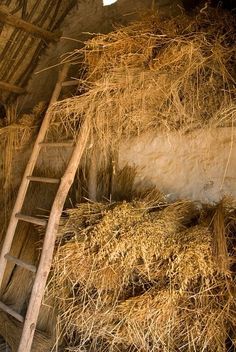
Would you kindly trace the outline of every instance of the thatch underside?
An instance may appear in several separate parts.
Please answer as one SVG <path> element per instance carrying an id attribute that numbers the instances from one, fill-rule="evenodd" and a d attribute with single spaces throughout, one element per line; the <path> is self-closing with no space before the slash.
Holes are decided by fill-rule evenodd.
<path id="1" fill-rule="evenodd" d="M 35 36 L 21 29 L 0 22 L 0 80 L 20 87 L 25 88 L 26 84 L 31 76 L 34 69 L 43 50 L 49 43 L 43 39 Z M 3 8 L 9 13 L 48 31 L 53 32 L 58 29 L 59 25 L 76 2 L 75 0 L 55 0 L 51 0 L 47 1 L 43 0 L 20 2 L 16 0 L 12 0 L 8 1 L 3 1 Z M 4 92 L 1 89 L 0 100 L 5 101 L 10 93 Z"/>

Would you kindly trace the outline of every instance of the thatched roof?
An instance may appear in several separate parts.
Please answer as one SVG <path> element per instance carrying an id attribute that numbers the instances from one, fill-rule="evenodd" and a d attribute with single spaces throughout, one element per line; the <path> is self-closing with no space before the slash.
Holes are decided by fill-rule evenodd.
<path id="1" fill-rule="evenodd" d="M 4 100 L 8 97 L 10 93 L 19 93 L 24 92 L 25 86 L 34 69 L 43 50 L 51 41 L 55 41 L 59 38 L 57 31 L 61 22 L 70 10 L 77 2 L 76 0 L 43 0 L 31 1 L 2 0 L 0 8 L 0 96 L 0 100 Z"/>
<path id="2" fill-rule="evenodd" d="M 103 6 L 103 0 L 90 0 L 86 1 L 70 0 L 2 0 L 0 4 L 0 103 L 4 103 L 13 95 L 26 92 L 27 84 L 38 63 L 40 58 L 50 43 L 56 43 L 59 39 L 61 34 L 75 34 L 76 39 L 85 40 L 79 36 L 84 32 L 92 31 L 104 33 L 112 29 L 112 23 L 127 22 L 130 18 L 130 14 L 137 12 L 142 12 L 154 5 L 170 13 L 174 7 L 179 9 L 184 7 L 190 9 L 199 4 L 200 0 L 160 0 L 156 1 L 150 0 L 118 0 L 111 10 L 101 10 Z M 77 32 L 74 27 L 72 31 L 66 29 L 60 24 L 65 23 L 65 18 L 72 8 L 75 8 L 79 15 L 79 17 L 70 18 L 77 23 Z M 234 8 L 234 0 L 225 0 L 220 3 Z M 57 54 L 63 52 L 61 48 L 64 44 L 59 43 L 54 49 Z M 54 72 L 54 77 L 48 90 L 52 90 L 58 72 Z M 40 91 L 33 104 L 41 99 L 43 94 Z M 41 75 L 42 86 L 45 86 L 45 81 Z M 29 100 L 32 100 L 32 90 L 31 88 Z M 211 0 L 211 3 L 219 3 L 215 0 Z M 48 83 L 48 76 L 46 80 L 46 86 Z"/>
<path id="3" fill-rule="evenodd" d="M 20 94 L 27 92 L 27 96 L 23 95 L 24 107 L 28 111 L 39 101 L 44 100 L 48 101 L 56 80 L 58 69 L 43 72 L 45 68 L 57 65 L 61 54 L 72 50 L 81 44 L 70 41 L 67 38 L 78 39 L 81 43 L 88 38 L 84 33 L 106 33 L 112 30 L 114 24 L 120 23 L 126 24 L 136 16 L 154 7 L 166 13 L 171 13 L 176 10 L 180 11 L 183 4 L 182 0 L 160 0 L 156 1 L 150 0 L 119 0 L 111 6 L 103 7 L 103 0 L 89 0 L 85 1 L 71 0 L 20 0 L 2 0 L 0 4 L 0 104 L 9 102 L 9 98 L 14 98 Z M 39 76 L 32 75 L 36 70 L 43 73 Z"/>

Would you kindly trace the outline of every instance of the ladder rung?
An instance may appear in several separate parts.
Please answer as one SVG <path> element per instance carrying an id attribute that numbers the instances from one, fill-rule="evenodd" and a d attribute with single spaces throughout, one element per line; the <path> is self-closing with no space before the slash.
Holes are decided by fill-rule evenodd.
<path id="1" fill-rule="evenodd" d="M 60 179 L 54 178 L 39 177 L 33 176 L 28 176 L 27 179 L 31 181 L 40 182 L 45 183 L 58 184 L 60 183 Z"/>
<path id="2" fill-rule="evenodd" d="M 65 81 L 61 83 L 62 87 L 74 86 L 79 85 L 79 81 L 77 80 L 68 80 L 70 81 Z"/>
<path id="3" fill-rule="evenodd" d="M 5 304 L 2 302 L 0 302 L 0 309 L 1 309 L 5 312 L 9 314 L 15 318 L 19 321 L 23 323 L 24 321 L 24 317 Z"/>
<path id="4" fill-rule="evenodd" d="M 23 268 L 28 270 L 34 273 L 36 273 L 37 269 L 36 266 L 29 264 L 28 264 L 21 260 L 15 257 L 10 255 L 11 254 L 6 254 L 5 257 L 7 260 L 12 262 Z"/>
<path id="5" fill-rule="evenodd" d="M 30 216 L 19 213 L 18 212 L 15 216 L 17 219 L 31 223 L 38 225 L 45 226 L 47 225 L 47 221 L 46 220 L 35 217 Z"/>
<path id="6" fill-rule="evenodd" d="M 69 141 L 65 142 L 44 142 L 40 143 L 40 146 L 43 147 L 70 147 L 74 146 L 74 141 Z"/>

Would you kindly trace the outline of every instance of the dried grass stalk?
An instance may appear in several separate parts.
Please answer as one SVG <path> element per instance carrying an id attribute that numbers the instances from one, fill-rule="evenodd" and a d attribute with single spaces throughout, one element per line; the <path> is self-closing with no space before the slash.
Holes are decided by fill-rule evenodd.
<path id="1" fill-rule="evenodd" d="M 31 114 L 27 115 L 26 114 L 19 117 L 17 111 L 17 105 L 11 105 L 6 108 L 6 116 L 4 122 L 0 128 L 0 138 L 1 160 L 0 161 L 3 165 L 3 171 L 0 177 L 1 177 L 2 188 L 4 192 L 4 196 L 5 208 L 11 199 L 12 188 L 11 188 L 13 173 L 13 164 L 16 153 L 23 149 L 27 145 L 31 142 L 35 132 L 37 130 L 41 114 L 44 109 L 44 103 L 39 103 L 41 104 L 36 105 Z"/>
<path id="2" fill-rule="evenodd" d="M 8 315 L 1 311 L 0 314 L 0 335 L 2 335 L 5 339 L 5 340 L 11 348 L 11 352 L 16 352 L 18 348 L 22 331 L 22 323 L 20 323 L 15 320 Z M 53 341 L 46 335 L 37 330 L 34 336 L 34 337 L 32 349 L 34 352 L 50 352 L 52 349 L 53 345 Z"/>
<path id="3" fill-rule="evenodd" d="M 225 275 L 229 275 L 230 273 L 230 264 L 228 251 L 227 244 L 226 232 L 225 223 L 225 218 L 224 209 L 222 205 L 222 203 L 220 203 L 216 209 L 213 220 L 213 226 L 214 230 L 213 232 L 215 237 L 213 242 L 214 244 L 214 255 L 220 272 Z"/>

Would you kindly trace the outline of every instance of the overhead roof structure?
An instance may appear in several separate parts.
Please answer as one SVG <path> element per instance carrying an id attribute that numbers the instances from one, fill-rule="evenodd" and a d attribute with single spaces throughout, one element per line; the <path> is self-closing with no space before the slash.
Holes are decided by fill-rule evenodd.
<path id="1" fill-rule="evenodd" d="M 10 93 L 15 93 L 19 94 L 24 93 L 26 84 L 31 74 L 34 69 L 43 50 L 50 42 L 58 40 L 60 35 L 57 31 L 61 22 L 77 2 L 76 0 L 19 0 L 2 0 L 0 7 L 0 101 L 4 101 L 8 98 Z"/>
<path id="2" fill-rule="evenodd" d="M 58 59 L 64 52 L 73 50 L 73 40 L 69 46 L 65 39 L 78 39 L 82 43 L 85 38 L 84 33 L 107 32 L 112 29 L 113 23 L 125 23 L 131 19 L 134 13 L 156 7 L 169 13 L 174 8 L 181 12 L 184 6 L 189 11 L 202 1 L 197 0 L 94 0 L 0 0 L 0 107 L 11 99 L 23 93 L 24 105 L 27 111 L 38 101 L 48 101 L 57 76 L 57 70 L 51 70 L 49 75 L 48 71 L 38 76 L 33 75 L 37 66 L 41 72 L 49 67 L 53 67 L 58 63 Z M 216 0 L 211 0 L 212 3 L 221 3 L 231 8 L 235 0 L 227 0 L 220 2 Z M 47 55 L 52 60 L 41 60 L 48 47 Z M 70 23 L 65 25 L 65 17 L 70 18 Z M 33 82 L 29 87 L 29 81 L 33 77 Z M 59 41 L 61 34 L 64 39 Z M 57 45 L 49 45 L 53 43 Z"/>

